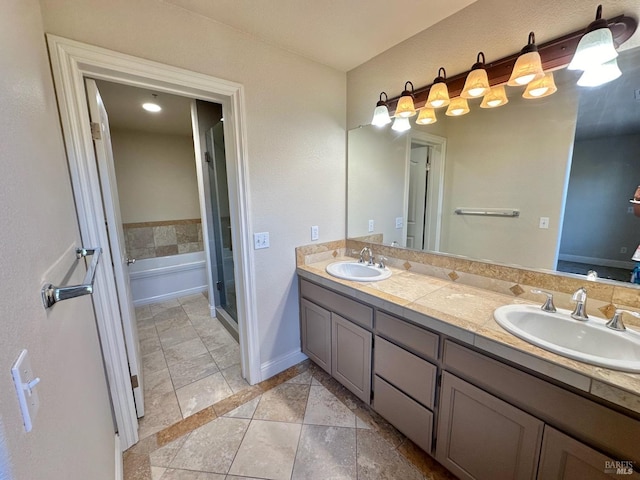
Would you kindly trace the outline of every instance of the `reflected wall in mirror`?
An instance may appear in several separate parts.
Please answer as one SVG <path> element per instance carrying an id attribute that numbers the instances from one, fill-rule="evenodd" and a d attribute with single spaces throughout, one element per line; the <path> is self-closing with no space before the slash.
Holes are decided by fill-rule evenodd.
<path id="1" fill-rule="evenodd" d="M 348 237 L 355 238 L 374 235 L 385 244 L 447 253 L 507 264 L 584 274 L 593 269 L 601 277 L 628 282 L 634 265 L 631 258 L 640 240 L 640 218 L 634 217 L 628 203 L 640 181 L 640 92 L 640 48 L 621 52 L 618 62 L 623 73 L 622 77 L 601 87 L 585 88 L 576 86 L 579 74 L 565 69 L 555 72 L 557 94 L 530 101 L 521 97 L 523 89 L 507 87 L 508 105 L 494 109 L 479 109 L 479 100 L 471 101 L 471 112 L 463 117 L 448 118 L 442 109 L 437 111 L 438 123 L 426 126 L 413 125 L 410 131 L 399 134 L 388 127 L 363 126 L 348 133 Z M 457 208 L 480 210 L 516 210 L 520 215 L 512 217 L 455 214 Z"/>

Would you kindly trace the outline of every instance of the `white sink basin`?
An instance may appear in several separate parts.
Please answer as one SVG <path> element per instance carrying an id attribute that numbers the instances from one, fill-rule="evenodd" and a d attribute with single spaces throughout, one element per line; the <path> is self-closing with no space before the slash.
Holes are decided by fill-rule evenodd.
<path id="1" fill-rule="evenodd" d="M 612 369 L 636 373 L 640 373 L 640 333 L 628 329 L 624 331 L 616 331 L 606 327 L 603 319 L 591 318 L 585 322 L 572 319 L 569 311 L 560 309 L 555 313 L 544 312 L 539 307 L 530 305 L 506 305 L 494 310 L 494 319 L 507 331 L 528 342 L 558 354 L 587 363 Z"/>
<path id="2" fill-rule="evenodd" d="M 342 261 L 333 263 L 327 266 L 326 270 L 329 274 L 338 278 L 355 281 L 366 282 L 378 281 L 391 277 L 391 271 L 387 268 L 380 268 L 376 266 L 372 266 L 354 261 Z"/>

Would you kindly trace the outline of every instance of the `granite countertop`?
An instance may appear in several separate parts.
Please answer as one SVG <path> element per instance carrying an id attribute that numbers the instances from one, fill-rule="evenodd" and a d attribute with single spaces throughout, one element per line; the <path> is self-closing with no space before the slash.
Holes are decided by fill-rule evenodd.
<path id="1" fill-rule="evenodd" d="M 338 261 L 354 261 L 352 257 L 338 258 L 297 266 L 298 275 L 407 319 L 413 322 L 454 338 L 573 387 L 640 413 L 640 374 L 628 373 L 594 366 L 558 355 L 528 343 L 507 332 L 492 318 L 495 308 L 508 304 L 533 304 L 533 302 L 512 297 L 491 291 L 391 267 L 393 274 L 389 279 L 376 282 L 358 282 L 339 279 L 328 274 L 325 269 L 331 263 Z"/>

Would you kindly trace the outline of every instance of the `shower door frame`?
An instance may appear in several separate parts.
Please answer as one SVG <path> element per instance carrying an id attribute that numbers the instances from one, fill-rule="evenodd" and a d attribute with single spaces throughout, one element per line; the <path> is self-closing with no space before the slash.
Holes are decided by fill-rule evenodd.
<path id="1" fill-rule="evenodd" d="M 250 224 L 249 185 L 246 140 L 246 115 L 244 87 L 240 84 L 52 35 L 46 34 L 74 196 L 82 238 L 85 243 L 108 248 L 103 208 L 99 197 L 100 187 L 95 165 L 95 157 L 86 99 L 84 77 L 115 82 L 222 104 L 225 121 L 225 137 L 228 141 L 228 167 L 232 172 L 233 184 L 229 184 L 231 201 L 235 204 L 232 213 L 238 230 L 233 239 L 238 253 L 234 257 L 238 287 L 239 327 L 243 374 L 251 385 L 262 381 L 255 301 L 255 270 L 250 238 Z M 136 414 L 119 311 L 114 277 L 106 274 L 104 267 L 99 274 L 105 287 L 94 292 L 93 299 L 112 401 L 122 448 L 127 449 L 138 441 Z M 203 187 L 202 176 L 198 176 L 199 190 Z"/>

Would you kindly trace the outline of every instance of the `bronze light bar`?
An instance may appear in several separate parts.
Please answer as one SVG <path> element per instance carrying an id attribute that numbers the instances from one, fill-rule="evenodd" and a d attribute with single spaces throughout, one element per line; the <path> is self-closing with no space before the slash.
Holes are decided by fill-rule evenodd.
<path id="1" fill-rule="evenodd" d="M 556 70 L 569 64 L 586 29 L 582 29 L 542 44 L 538 44 L 538 51 L 541 57 L 543 70 L 548 71 Z M 506 84 L 509 79 L 515 63 L 521 52 L 519 51 L 514 54 L 486 64 L 485 68 L 487 72 L 490 86 Z M 635 18 L 623 15 L 607 20 L 607 23 L 612 32 L 616 49 L 630 38 L 636 31 L 638 23 Z M 469 72 L 467 71 L 446 79 L 450 98 L 459 96 L 464 86 L 465 80 Z M 414 94 L 414 105 L 417 110 L 425 105 L 431 84 L 415 89 Z M 388 101 L 389 111 L 395 113 L 395 109 L 400 96 L 396 96 Z"/>

